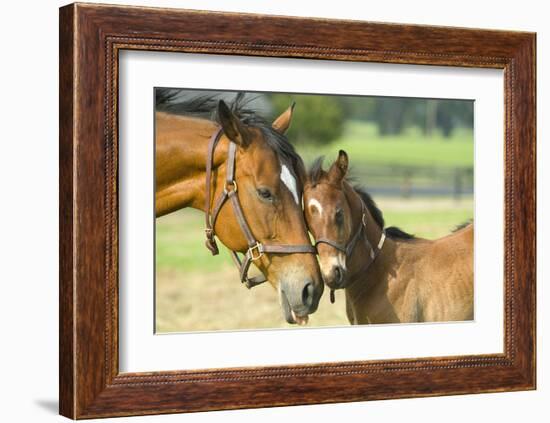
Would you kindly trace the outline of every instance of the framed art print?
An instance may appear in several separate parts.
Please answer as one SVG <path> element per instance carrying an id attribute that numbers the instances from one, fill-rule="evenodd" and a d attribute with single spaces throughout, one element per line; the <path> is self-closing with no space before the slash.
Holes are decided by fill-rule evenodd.
<path id="1" fill-rule="evenodd" d="M 60 9 L 60 413 L 73 419 L 535 389 L 535 34 L 528 33 L 101 5 L 71 4 Z"/>

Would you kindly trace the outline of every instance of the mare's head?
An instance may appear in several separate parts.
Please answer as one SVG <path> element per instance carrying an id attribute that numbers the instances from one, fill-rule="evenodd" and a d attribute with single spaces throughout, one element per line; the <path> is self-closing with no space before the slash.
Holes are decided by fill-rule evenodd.
<path id="1" fill-rule="evenodd" d="M 235 168 L 235 178 L 238 198 L 246 221 L 255 239 L 265 245 L 311 245 L 302 207 L 303 182 L 307 175 L 302 161 L 284 135 L 291 122 L 293 110 L 292 105 L 272 123 L 267 123 L 254 113 L 244 111 L 237 106 L 228 107 L 224 101 L 218 103 L 216 119 L 223 129 L 222 143 L 225 137 L 237 145 Z M 265 253 L 253 262 L 278 291 L 280 301 L 286 320 L 290 323 L 306 323 L 308 315 L 316 310 L 323 291 L 323 282 L 315 255 L 310 253 L 297 253 L 275 254 Z M 216 223 L 215 230 L 218 237 L 224 244 L 235 251 L 246 252 L 248 248 L 247 241 L 237 220 L 233 209 L 228 203 L 222 209 Z M 226 165 L 222 164 L 218 167 L 216 196 L 224 182 Z"/>
<path id="2" fill-rule="evenodd" d="M 356 210 L 361 210 L 360 198 L 349 192 L 353 190 L 345 180 L 348 169 L 348 156 L 344 151 L 340 151 L 337 159 L 331 166 L 328 171 L 322 169 L 322 157 L 316 161 L 310 170 L 304 192 L 304 205 L 306 220 L 309 228 L 315 239 L 326 239 L 343 246 L 347 244 L 353 236 L 358 224 L 361 220 L 361 212 L 357 213 Z M 344 252 L 327 243 L 319 243 L 317 247 L 322 275 L 325 282 L 332 289 L 342 288 L 346 286 L 348 273 L 348 258 Z"/>

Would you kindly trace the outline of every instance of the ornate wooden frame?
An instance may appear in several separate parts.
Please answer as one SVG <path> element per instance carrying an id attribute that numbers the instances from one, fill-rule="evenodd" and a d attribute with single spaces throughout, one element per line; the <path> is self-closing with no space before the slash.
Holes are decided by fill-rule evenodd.
<path id="1" fill-rule="evenodd" d="M 319 403 L 534 389 L 535 385 L 535 89 L 535 34 L 531 33 L 360 22 L 84 4 L 74 4 L 60 8 L 60 413 L 71 418 L 84 418 Z M 505 243 L 505 345 L 503 354 L 356 362 L 339 362 L 310 365 L 140 373 L 118 373 L 117 109 L 118 52 L 123 49 L 201 53 L 475 67 L 504 69 L 505 78 Z"/>

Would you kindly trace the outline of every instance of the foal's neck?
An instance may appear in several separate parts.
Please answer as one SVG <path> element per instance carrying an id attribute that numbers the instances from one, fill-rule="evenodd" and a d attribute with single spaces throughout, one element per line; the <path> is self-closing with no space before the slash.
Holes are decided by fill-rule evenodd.
<path id="1" fill-rule="evenodd" d="M 360 243 L 353 253 L 348 268 L 350 276 L 346 290 L 346 308 L 349 320 L 353 324 L 382 323 L 399 322 L 398 305 L 402 303 L 407 292 L 406 288 L 412 278 L 408 276 L 403 278 L 403 268 L 413 271 L 419 252 L 419 243 L 408 240 L 394 239 L 387 237 L 376 259 L 371 264 L 370 253 L 364 243 Z M 367 234 L 370 243 L 374 246 L 378 243 L 382 229 L 378 226 L 369 213 L 367 220 Z"/>
<path id="2" fill-rule="evenodd" d="M 348 263 L 348 271 L 350 275 L 350 279 L 354 280 L 363 276 L 363 274 L 373 267 L 380 258 L 380 256 L 384 251 L 380 251 L 374 262 L 372 262 L 371 255 L 371 251 L 368 247 L 369 243 L 373 249 L 376 249 L 381 239 L 383 232 L 383 228 L 379 227 L 370 213 L 370 212 L 359 195 L 355 190 L 348 182 L 344 182 L 344 192 L 350 206 L 352 217 L 352 236 L 361 228 L 363 217 L 363 213 L 365 213 L 365 220 L 366 224 L 363 230 L 363 234 L 355 246 Z M 384 245 L 389 241 L 385 240 Z"/>

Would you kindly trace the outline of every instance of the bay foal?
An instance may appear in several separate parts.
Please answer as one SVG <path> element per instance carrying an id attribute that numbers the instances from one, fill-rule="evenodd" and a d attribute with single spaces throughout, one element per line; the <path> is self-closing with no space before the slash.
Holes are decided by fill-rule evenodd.
<path id="1" fill-rule="evenodd" d="M 311 232 L 316 240 L 323 279 L 330 289 L 345 289 L 347 315 L 351 324 L 412 322 L 458 321 L 473 319 L 473 244 L 474 234 L 473 223 L 442 238 L 434 240 L 418 239 L 396 228 L 384 228 L 383 216 L 370 196 L 360 188 L 352 186 L 346 177 L 348 170 L 348 155 L 341 150 L 339 156 L 327 172 L 322 169 L 322 158 L 316 162 L 309 173 L 304 192 L 304 204 L 306 219 Z"/>

